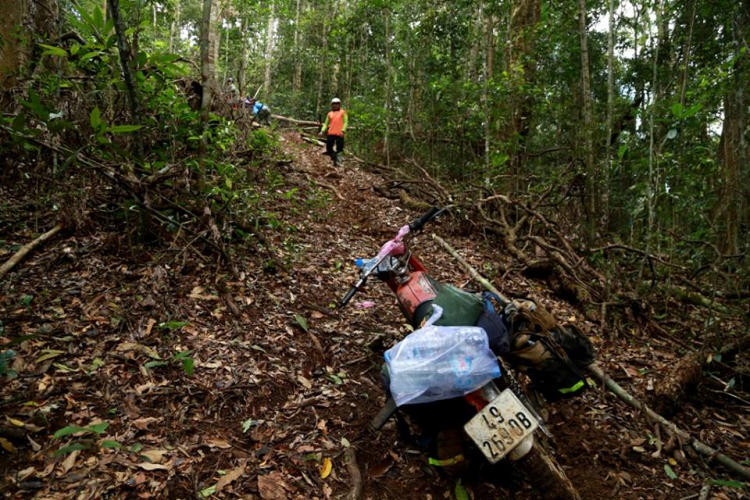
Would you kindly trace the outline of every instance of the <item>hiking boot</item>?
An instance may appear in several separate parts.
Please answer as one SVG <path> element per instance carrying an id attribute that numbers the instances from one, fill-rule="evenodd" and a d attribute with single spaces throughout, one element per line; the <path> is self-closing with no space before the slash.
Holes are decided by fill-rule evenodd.
<path id="1" fill-rule="evenodd" d="M 465 454 L 463 437 L 461 433 L 461 429 L 457 427 L 449 427 L 439 431 L 435 439 L 435 448 L 434 453 L 435 457 L 429 457 L 429 464 L 435 466 L 439 467 L 451 476 L 455 476 L 460 475 L 466 472 L 468 468 L 468 463 Z"/>

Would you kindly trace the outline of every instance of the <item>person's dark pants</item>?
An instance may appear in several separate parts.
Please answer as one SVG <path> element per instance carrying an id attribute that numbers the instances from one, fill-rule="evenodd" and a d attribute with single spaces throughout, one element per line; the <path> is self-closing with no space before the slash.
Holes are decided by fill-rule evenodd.
<path id="1" fill-rule="evenodd" d="M 259 112 L 257 116 L 258 120 L 258 123 L 263 124 L 270 126 L 271 124 L 270 117 L 271 119 L 271 114 L 272 114 L 269 108 L 265 107 L 263 107 Z"/>
<path id="2" fill-rule="evenodd" d="M 338 154 L 344 150 L 344 136 L 327 135 L 326 140 L 326 154 L 332 158 L 334 165 L 338 165 Z M 335 146 L 335 152 L 334 149 L 334 144 Z"/>

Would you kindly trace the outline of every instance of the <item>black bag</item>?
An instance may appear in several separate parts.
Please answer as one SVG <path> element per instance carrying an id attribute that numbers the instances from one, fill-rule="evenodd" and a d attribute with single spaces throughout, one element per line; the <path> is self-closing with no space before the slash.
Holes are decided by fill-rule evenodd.
<path id="1" fill-rule="evenodd" d="M 489 344 L 490 349 L 497 355 L 501 355 L 510 351 L 510 332 L 508 326 L 501 315 L 497 313 L 491 299 L 497 300 L 501 304 L 500 298 L 495 294 L 490 292 L 485 292 L 483 296 L 485 307 L 478 320 L 476 326 L 484 329 L 488 336 Z"/>
<path id="2" fill-rule="evenodd" d="M 595 360 L 595 352 L 592 344 L 582 331 L 573 325 L 562 326 L 557 324 L 553 316 L 543 308 L 529 301 L 516 301 L 506 309 L 506 315 L 511 326 L 512 337 L 510 354 L 533 381 L 531 388 L 537 390 L 550 402 L 565 398 L 575 397 L 583 393 L 589 386 L 584 373 L 585 368 Z"/>

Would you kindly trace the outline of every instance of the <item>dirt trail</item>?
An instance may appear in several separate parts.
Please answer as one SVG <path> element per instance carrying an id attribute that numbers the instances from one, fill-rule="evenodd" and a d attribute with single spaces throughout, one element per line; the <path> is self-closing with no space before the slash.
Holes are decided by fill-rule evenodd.
<path id="1" fill-rule="evenodd" d="M 279 192 L 278 205 L 271 208 L 286 230 L 273 233 L 274 257 L 290 263 L 287 270 L 267 267 L 268 253 L 247 254 L 242 260 L 242 274 L 238 280 L 190 251 L 173 251 L 170 258 L 116 248 L 107 235 L 78 236 L 57 242 L 27 262 L 0 294 L 0 309 L 7 339 L 26 334 L 38 335 L 20 346 L 16 368 L 22 376 L 2 390 L 4 425 L 22 427 L 31 439 L 14 442 L 15 455 L 0 450 L 1 493 L 8 498 L 195 498 L 197 491 L 210 498 L 338 498 L 350 489 L 344 451 L 354 447 L 364 481 L 364 499 L 441 499 L 453 492 L 457 481 L 426 467 L 426 453 L 411 443 L 404 443 L 392 425 L 376 434 L 366 428 L 384 400 L 378 374 L 383 351 L 407 333 L 392 297 L 374 282 L 340 318 L 330 309 L 355 278 L 354 258 L 371 256 L 399 227 L 418 215 L 374 194 L 370 187 L 381 180 L 347 160 L 340 169 L 293 133 L 285 133 L 281 145 L 293 161 L 282 168 L 283 183 L 266 186 Z M 643 420 L 605 394 L 596 390 L 575 401 L 552 406 L 550 428 L 557 437 L 554 451 L 586 499 L 680 499 L 698 492 L 701 482 L 691 462 L 671 464 L 679 479 L 666 476 L 667 453 L 654 457 L 656 447 Z M 483 270 L 509 295 L 530 295 L 542 302 L 560 319 L 578 322 L 594 339 L 606 366 L 621 363 L 623 345 L 607 344 L 566 304 L 553 300 L 540 285 L 512 274 L 498 281 L 508 260 L 475 235 L 463 237 L 459 221 L 436 227 L 476 267 Z M 515 480 L 510 469 L 483 470 L 462 481 L 475 499 L 534 498 L 527 486 Z M 83 426 L 99 422 L 110 423 L 99 438 L 119 442 L 120 449 L 86 449 L 55 457 L 52 453 L 65 444 L 98 442 L 88 435 L 52 439 L 52 432 L 72 424 Z M 460 286 L 469 279 L 429 237 L 421 236 L 414 247 L 437 278 Z M 187 377 L 174 353 L 192 350 L 196 373 Z M 374 308 L 358 308 L 358 301 L 375 301 Z M 18 297 L 33 296 L 26 306 L 19 306 Z M 145 367 L 145 363 L 163 361 L 165 366 Z M 686 414 L 686 428 L 696 418 Z"/>

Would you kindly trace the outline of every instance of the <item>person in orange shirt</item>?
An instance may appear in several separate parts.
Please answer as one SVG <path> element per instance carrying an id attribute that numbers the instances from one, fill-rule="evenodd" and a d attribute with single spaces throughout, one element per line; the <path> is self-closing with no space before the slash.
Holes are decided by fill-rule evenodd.
<path id="1" fill-rule="evenodd" d="M 327 114 L 326 119 L 319 135 L 326 134 L 326 151 L 324 154 L 329 155 L 332 159 L 334 166 L 340 166 L 338 155 L 344 150 L 344 137 L 348 124 L 348 115 L 346 111 L 341 108 L 341 101 L 337 98 L 332 98 L 331 105 L 332 110 Z M 336 147 L 334 152 L 334 144 Z"/>

